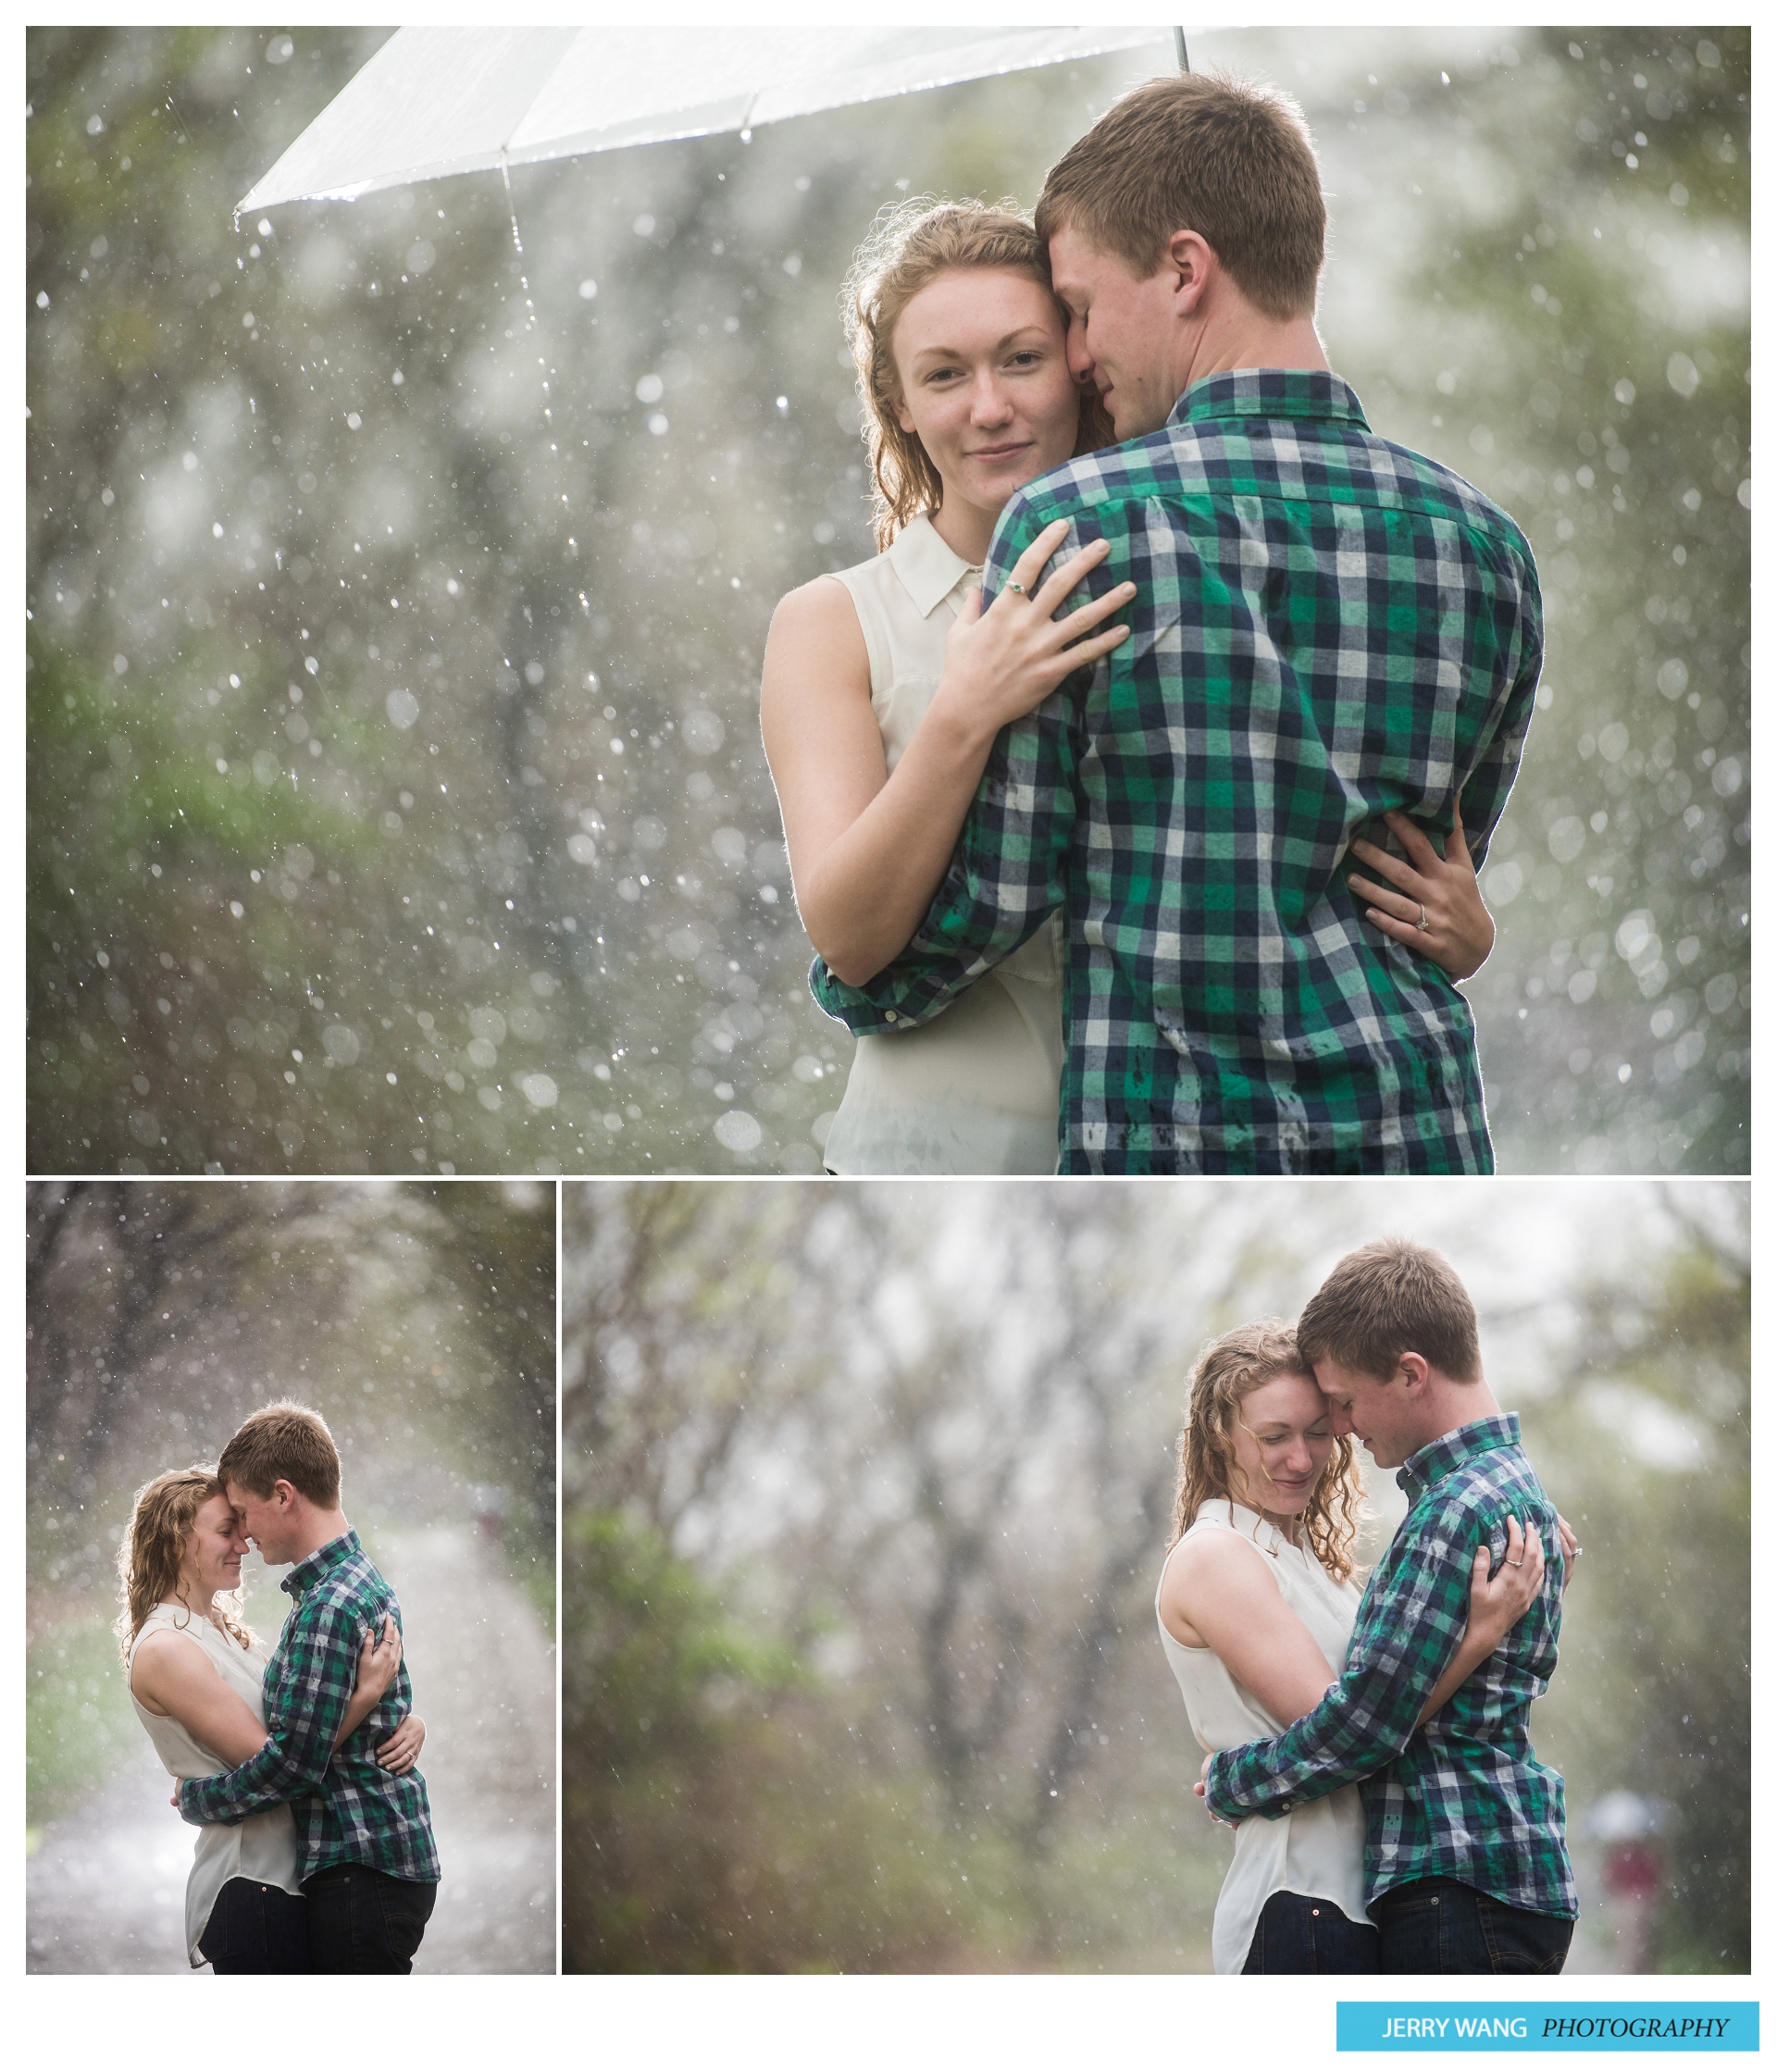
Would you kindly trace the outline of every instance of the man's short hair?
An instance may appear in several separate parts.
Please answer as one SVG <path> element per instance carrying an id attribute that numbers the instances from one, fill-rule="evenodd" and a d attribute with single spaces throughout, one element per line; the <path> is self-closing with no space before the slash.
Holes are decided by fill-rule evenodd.
<path id="1" fill-rule="evenodd" d="M 1046 242 L 1066 225 L 1092 246 L 1116 254 L 1143 280 L 1159 270 L 1174 232 L 1192 230 L 1207 242 L 1246 299 L 1269 318 L 1286 320 L 1312 314 L 1325 246 L 1325 208 L 1313 146 L 1299 105 L 1285 93 L 1228 76 L 1193 73 L 1149 81 L 1121 98 L 1050 169 L 1036 211 L 1036 228 Z"/>
<path id="2" fill-rule="evenodd" d="M 1380 1238 L 1345 1255 L 1304 1309 L 1295 1329 L 1299 1354 L 1311 1364 L 1328 1357 L 1347 1370 L 1384 1379 L 1393 1378 L 1402 1353 L 1414 1352 L 1452 1380 L 1473 1381 L 1481 1374 L 1476 1313 L 1466 1289 L 1448 1260 L 1437 1250 L 1400 1238 Z"/>
<path id="3" fill-rule="evenodd" d="M 280 1401 L 255 1411 L 242 1423 L 224 1449 L 216 1472 L 220 1483 L 230 1482 L 260 1497 L 269 1496 L 277 1481 L 287 1482 L 310 1502 L 326 1510 L 336 1507 L 340 1500 L 341 1467 L 338 1453 L 325 1421 L 314 1410 L 292 1401 Z"/>

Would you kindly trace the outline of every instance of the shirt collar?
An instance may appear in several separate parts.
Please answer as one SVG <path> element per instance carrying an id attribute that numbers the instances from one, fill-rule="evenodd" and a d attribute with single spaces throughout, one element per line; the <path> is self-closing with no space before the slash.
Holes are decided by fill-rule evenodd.
<path id="1" fill-rule="evenodd" d="M 1487 1452 L 1520 1445 L 1521 1430 L 1517 1413 L 1505 1412 L 1465 1424 L 1439 1437 L 1410 1457 L 1396 1474 L 1397 1483 L 1413 1503 L 1424 1491 L 1473 1459 Z"/>
<path id="2" fill-rule="evenodd" d="M 1370 430 L 1356 392 L 1340 378 L 1327 371 L 1288 368 L 1234 369 L 1197 381 L 1182 394 L 1167 420 L 1173 426 L 1215 418 L 1252 416 L 1302 420 L 1344 421 L 1366 432 Z"/>
<path id="3" fill-rule="evenodd" d="M 886 551 L 889 565 L 922 617 L 926 617 L 966 578 L 980 580 L 982 566 L 969 565 L 938 536 L 927 515 L 922 514 L 902 528 Z"/>
<path id="4" fill-rule="evenodd" d="M 361 1551 L 361 1545 L 354 1530 L 348 1528 L 346 1533 L 332 1540 L 292 1567 L 289 1574 L 282 1579 L 280 1588 L 294 1599 L 298 1599 L 332 1570 Z"/>

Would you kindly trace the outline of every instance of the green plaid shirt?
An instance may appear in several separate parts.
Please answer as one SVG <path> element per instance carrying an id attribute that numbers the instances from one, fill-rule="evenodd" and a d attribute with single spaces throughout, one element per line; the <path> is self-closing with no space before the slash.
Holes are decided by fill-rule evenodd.
<path id="1" fill-rule="evenodd" d="M 1366 1809 L 1365 1905 L 1394 1887 L 1422 1878 L 1449 1876 L 1519 1909 L 1572 1919 L 1579 1911 L 1566 1842 L 1562 1779 L 1537 1760 L 1528 1740 L 1528 1712 L 1556 1667 L 1563 1573 L 1554 1510 L 1521 1448 L 1518 1417 L 1508 1413 L 1463 1425 L 1414 1454 L 1396 1476 L 1411 1507 L 1367 1583 L 1339 1683 L 1283 1735 L 1215 1755 L 1205 1780 L 1208 1807 L 1224 1819 L 1284 1814 L 1348 1782 L 1361 1781 Z M 1422 1729 L 1417 1717 L 1465 1634 L 1474 1553 L 1485 1540 L 1497 1564 L 1504 1557 L 1508 1516 L 1538 1527 L 1548 1558 L 1542 1594 L 1497 1648 Z"/>
<path id="2" fill-rule="evenodd" d="M 1066 912 L 1066 1054 L 1059 1123 L 1062 1171 L 1101 1172 L 1480 1172 L 1492 1165 L 1470 1009 L 1441 970 L 1369 924 L 1345 881 L 1353 836 L 1392 843 L 1377 816 L 1400 808 L 1442 839 L 1457 793 L 1478 866 L 1516 772 L 1541 666 L 1540 602 L 1530 548 L 1515 525 L 1453 471 L 1372 434 L 1349 386 L 1325 372 L 1258 370 L 1218 375 L 1188 389 L 1160 432 L 1069 463 L 1025 487 L 1001 515 L 983 584 L 989 600 L 1035 536 L 1059 517 L 1071 528 L 1061 557 L 1101 538 L 1112 552 L 1087 582 L 1093 594 L 1133 579 L 1132 638 L 999 737 L 944 883 L 909 948 L 864 987 L 844 986 L 817 960 L 810 978 L 818 1003 L 861 1035 L 926 1023 L 1060 908 Z"/>
<path id="3" fill-rule="evenodd" d="M 267 1669 L 264 1689 L 268 1743 L 232 1772 L 185 1780 L 180 1791 L 180 1816 L 193 1824 L 233 1823 L 282 1801 L 291 1802 L 297 1831 L 299 1880 L 336 1863 L 361 1863 L 403 1880 L 433 1882 L 441 1878 L 426 1788 L 417 1769 L 396 1777 L 376 1764 L 376 1749 L 412 1710 L 411 1685 L 404 1662 L 384 1696 L 337 1751 L 332 1744 L 354 1688 L 365 1633 L 380 1632 L 386 1612 L 402 1618 L 392 1591 L 365 1553 L 354 1531 L 349 1531 L 295 1565 L 280 1585 L 294 1604 Z"/>

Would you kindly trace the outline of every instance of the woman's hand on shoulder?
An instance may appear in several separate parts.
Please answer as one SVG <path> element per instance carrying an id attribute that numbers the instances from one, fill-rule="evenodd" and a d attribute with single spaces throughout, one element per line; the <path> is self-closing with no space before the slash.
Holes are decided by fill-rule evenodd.
<path id="1" fill-rule="evenodd" d="M 1399 859 L 1364 839 L 1353 840 L 1350 852 L 1388 882 L 1381 884 L 1352 873 L 1347 879 L 1353 892 L 1372 901 L 1364 916 L 1386 934 L 1440 966 L 1452 980 L 1467 979 L 1479 970 L 1493 948 L 1496 927 L 1480 892 L 1461 823 L 1460 794 L 1453 807 L 1453 825 L 1441 858 L 1424 833 L 1406 814 L 1391 811 L 1383 817 L 1408 854 Z"/>
<path id="2" fill-rule="evenodd" d="M 1507 1545 L 1503 1560 L 1495 1569 L 1487 1544 L 1478 1546 L 1473 1563 L 1469 1616 L 1469 1633 L 1489 1643 L 1487 1653 L 1514 1627 L 1540 1594 L 1545 1574 L 1545 1557 L 1540 1533 L 1534 1524 L 1526 1531 L 1515 1516 L 1507 1520 Z"/>
<path id="3" fill-rule="evenodd" d="M 355 1687 L 356 1694 L 379 1699 L 393 1682 L 401 1666 L 403 1652 L 401 1632 L 391 1612 L 386 1614 L 381 1633 L 366 1629 Z"/>
<path id="4" fill-rule="evenodd" d="M 1067 522 L 1058 520 L 1044 529 L 1020 557 L 990 609 L 981 612 L 979 589 L 967 592 L 961 614 L 947 637 L 945 668 L 938 693 L 962 719 L 991 735 L 1034 710 L 1075 670 L 1091 666 L 1129 637 L 1128 626 L 1103 627 L 1105 619 L 1132 603 L 1137 587 L 1127 581 L 1066 613 L 1061 609 L 1065 599 L 1110 554 L 1109 543 L 1095 540 L 1039 582 L 1039 576 L 1067 536 Z"/>

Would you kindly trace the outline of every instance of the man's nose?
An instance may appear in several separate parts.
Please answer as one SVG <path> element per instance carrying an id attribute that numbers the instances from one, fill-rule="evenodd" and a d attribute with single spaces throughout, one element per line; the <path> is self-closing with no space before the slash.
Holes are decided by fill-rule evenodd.
<path id="1" fill-rule="evenodd" d="M 1345 1436 L 1354 1434 L 1355 1429 L 1347 1408 L 1336 1403 L 1329 1403 L 1328 1407 L 1331 1428 L 1335 1436 Z"/>
<path id="2" fill-rule="evenodd" d="M 1083 385 L 1092 378 L 1096 363 L 1088 345 L 1085 328 L 1076 321 L 1070 321 L 1066 336 L 1066 356 L 1069 371 L 1076 382 Z"/>

